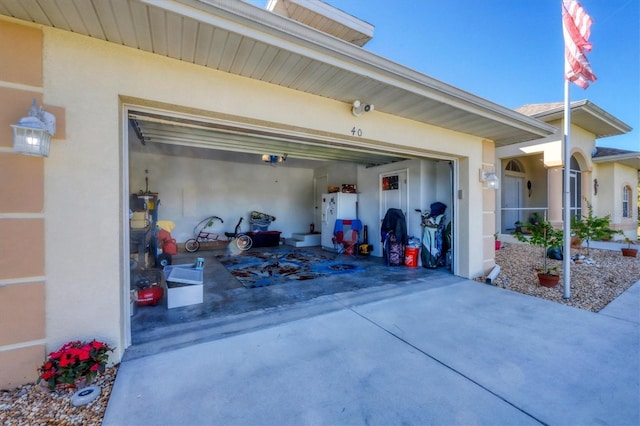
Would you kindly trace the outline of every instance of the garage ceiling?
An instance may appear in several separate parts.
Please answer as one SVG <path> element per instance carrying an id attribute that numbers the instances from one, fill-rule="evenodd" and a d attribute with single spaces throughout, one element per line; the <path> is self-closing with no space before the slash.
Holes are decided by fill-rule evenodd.
<path id="1" fill-rule="evenodd" d="M 167 153 L 169 148 L 157 146 L 166 145 L 251 154 L 263 154 L 286 155 L 288 159 L 323 160 L 345 161 L 370 166 L 391 163 L 412 157 L 377 149 L 356 149 L 341 141 L 325 137 L 316 137 L 306 134 L 298 134 L 291 132 L 279 132 L 273 129 L 258 129 L 187 118 L 169 116 L 141 111 L 129 111 L 129 119 L 139 140 L 143 145 L 152 147 L 156 152 Z M 172 154 L 186 151 L 173 149 Z"/>

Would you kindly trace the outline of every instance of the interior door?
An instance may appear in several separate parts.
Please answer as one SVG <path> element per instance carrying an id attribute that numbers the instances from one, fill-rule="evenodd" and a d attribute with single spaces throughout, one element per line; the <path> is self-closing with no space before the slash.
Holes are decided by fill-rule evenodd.
<path id="1" fill-rule="evenodd" d="M 524 179 L 520 177 L 505 175 L 503 181 L 502 207 L 503 208 L 501 232 L 506 233 L 515 229 L 515 223 L 522 220 L 522 213 L 520 209 L 522 208 L 523 184 Z"/>
<path id="2" fill-rule="evenodd" d="M 380 200 L 380 219 L 381 221 L 389 208 L 396 208 L 402 210 L 407 218 L 408 201 L 407 178 L 407 173 L 406 169 L 401 171 L 398 171 L 386 173 L 380 175 L 380 189 L 381 193 Z"/>

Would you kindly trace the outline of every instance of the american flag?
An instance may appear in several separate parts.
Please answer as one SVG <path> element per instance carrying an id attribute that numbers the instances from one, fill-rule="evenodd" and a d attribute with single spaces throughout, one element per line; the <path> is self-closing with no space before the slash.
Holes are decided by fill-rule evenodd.
<path id="1" fill-rule="evenodd" d="M 585 89 L 589 86 L 589 82 L 595 82 L 596 78 L 586 57 L 586 52 L 590 52 L 592 48 L 592 44 L 588 41 L 590 34 L 590 28 L 593 21 L 577 0 L 562 0 L 563 11 L 562 15 L 563 23 L 563 30 L 565 46 L 565 75 L 566 79 Z"/>

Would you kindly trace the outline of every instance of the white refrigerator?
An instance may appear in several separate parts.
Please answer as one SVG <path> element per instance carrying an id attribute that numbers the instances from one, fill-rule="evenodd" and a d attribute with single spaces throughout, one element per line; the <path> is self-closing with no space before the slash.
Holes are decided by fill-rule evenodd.
<path id="1" fill-rule="evenodd" d="M 335 251 L 333 241 L 332 241 L 335 223 L 335 219 L 357 219 L 357 194 L 353 193 L 343 193 L 337 192 L 322 195 L 322 218 L 321 241 L 322 248 L 326 250 Z"/>

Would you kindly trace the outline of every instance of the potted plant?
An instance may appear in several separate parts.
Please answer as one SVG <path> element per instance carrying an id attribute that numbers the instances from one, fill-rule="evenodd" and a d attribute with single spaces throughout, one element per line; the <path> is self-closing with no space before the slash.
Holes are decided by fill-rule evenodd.
<path id="1" fill-rule="evenodd" d="M 495 234 L 494 232 L 495 249 L 496 251 L 500 249 L 501 247 L 501 242 L 498 238 L 498 232 L 496 232 Z"/>
<path id="2" fill-rule="evenodd" d="M 99 372 L 104 372 L 109 353 L 114 350 L 106 344 L 97 340 L 93 340 L 89 342 L 72 341 L 65 344 L 57 351 L 49 353 L 48 358 L 38 370 L 40 374 L 39 375 L 38 383 L 49 388 L 51 390 L 58 388 L 66 388 L 83 387 L 82 385 L 91 383 Z"/>
<path id="3" fill-rule="evenodd" d="M 517 230 L 514 235 L 519 241 L 528 243 L 542 248 L 542 268 L 538 270 L 538 277 L 540 284 L 546 287 L 552 287 L 558 284 L 560 276 L 557 273 L 557 267 L 548 267 L 547 262 L 547 253 L 549 249 L 562 247 L 563 233 L 561 229 L 555 229 L 549 221 L 539 215 L 535 215 L 528 223 L 523 226 L 524 230 L 526 231 L 527 235 L 521 230 Z"/>
<path id="4" fill-rule="evenodd" d="M 594 215 L 591 203 L 585 200 L 588 208 L 588 214 L 581 217 L 573 216 L 571 220 L 571 229 L 574 235 L 579 239 L 586 242 L 587 248 L 587 256 L 589 255 L 590 243 L 592 239 L 597 240 L 610 239 L 612 235 L 620 232 L 610 228 L 610 215 L 600 218 Z"/>
<path id="5" fill-rule="evenodd" d="M 627 247 L 625 248 L 621 248 L 621 249 L 623 256 L 630 257 L 636 257 L 637 253 L 638 250 L 635 248 L 631 248 L 631 245 L 632 241 L 629 237 L 625 237 L 625 242 L 627 243 Z"/>

